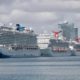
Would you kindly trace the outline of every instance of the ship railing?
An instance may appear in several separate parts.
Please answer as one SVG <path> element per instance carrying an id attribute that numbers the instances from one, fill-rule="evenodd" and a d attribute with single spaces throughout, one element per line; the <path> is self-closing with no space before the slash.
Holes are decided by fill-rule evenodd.
<path id="1" fill-rule="evenodd" d="M 27 49 L 27 50 L 31 49 L 36 50 L 34 49 L 38 49 L 38 46 L 24 46 L 18 45 L 20 46 L 12 46 L 12 49 L 18 50 L 23 49 Z"/>
<path id="2" fill-rule="evenodd" d="M 69 50 L 68 48 L 52 48 L 53 51 L 61 52 L 65 52 Z"/>

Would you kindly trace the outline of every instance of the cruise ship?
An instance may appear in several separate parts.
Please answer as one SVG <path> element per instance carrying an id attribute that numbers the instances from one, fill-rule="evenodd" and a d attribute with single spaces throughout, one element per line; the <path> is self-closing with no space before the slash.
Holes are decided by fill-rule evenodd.
<path id="1" fill-rule="evenodd" d="M 54 56 L 73 56 L 75 54 L 73 49 L 71 50 L 72 47 L 70 46 L 69 42 L 58 39 L 57 40 L 55 39 L 50 39 L 50 44 L 49 42 L 48 48 L 50 52 L 51 55 Z"/>
<path id="2" fill-rule="evenodd" d="M 49 52 L 49 49 L 47 48 L 49 43 L 50 37 L 52 37 L 52 34 L 42 33 L 44 34 L 40 34 L 37 36 L 38 44 L 39 48 L 40 47 L 41 56 L 48 57 L 52 56 L 51 55 Z"/>
<path id="3" fill-rule="evenodd" d="M 20 25 L 21 24 L 16 24 L 16 27 L 13 28 L 13 27 L 0 26 L 0 54 L 11 57 L 36 57 L 40 56 L 40 50 L 37 43 L 37 36 L 32 29 L 30 29 Z"/>

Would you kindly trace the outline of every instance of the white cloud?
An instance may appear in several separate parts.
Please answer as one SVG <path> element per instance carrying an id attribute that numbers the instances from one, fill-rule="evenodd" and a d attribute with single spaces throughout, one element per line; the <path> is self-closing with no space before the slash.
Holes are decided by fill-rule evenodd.
<path id="1" fill-rule="evenodd" d="M 26 11 L 35 12 L 39 12 L 43 11 L 41 12 L 46 11 L 47 13 L 47 11 L 51 12 L 56 11 L 64 11 L 62 12 L 67 11 L 72 11 L 70 12 L 74 11 L 72 12 L 80 11 L 80 1 L 73 0 L 75 1 L 69 0 L 71 1 L 67 0 L 69 1 L 65 0 L 66 1 L 60 0 L 33 0 L 27 1 L 29 0 L 24 0 L 23 2 L 17 1 L 18 2 L 14 3 L 14 6 L 13 4 L 14 8 L 21 9 Z M 21 0 L 21 1 L 22 1 L 23 0 Z M 17 6 L 17 4 L 18 4 L 18 5 Z"/>
<path id="2" fill-rule="evenodd" d="M 27 12 L 19 10 L 13 10 L 10 16 L 10 19 L 16 22 L 25 22 L 23 23 L 27 22 L 26 23 L 28 22 L 30 24 L 42 24 L 40 23 L 44 24 L 42 23 L 46 24 L 46 22 L 48 22 L 56 20 L 57 18 L 56 14 L 52 12 Z"/>
<path id="3" fill-rule="evenodd" d="M 0 22 L 6 23 L 12 21 L 10 22 L 17 23 L 23 23 L 23 24 L 32 26 L 36 29 L 41 26 L 49 30 L 49 29 L 53 29 L 53 26 L 55 29 L 55 24 L 57 27 L 57 23 L 60 21 L 67 20 L 74 22 L 79 26 L 80 25 L 79 20 L 80 22 L 80 1 L 78 0 L 0 0 Z"/>
<path id="4" fill-rule="evenodd" d="M 0 17 L 0 23 L 8 23 L 9 21 L 9 17 L 7 15 L 1 14 Z"/>

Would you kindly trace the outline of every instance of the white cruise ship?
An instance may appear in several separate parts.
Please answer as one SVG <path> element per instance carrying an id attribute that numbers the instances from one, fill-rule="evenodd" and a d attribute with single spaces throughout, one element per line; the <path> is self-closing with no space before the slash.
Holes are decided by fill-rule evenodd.
<path id="1" fill-rule="evenodd" d="M 0 53 L 7 56 L 12 57 L 35 57 L 40 56 L 40 50 L 37 44 L 37 37 L 35 36 L 37 36 L 34 32 L 33 30 L 29 29 L 28 29 L 24 27 L 19 24 L 16 24 L 16 27 L 14 28 L 2 26 L 0 28 Z"/>

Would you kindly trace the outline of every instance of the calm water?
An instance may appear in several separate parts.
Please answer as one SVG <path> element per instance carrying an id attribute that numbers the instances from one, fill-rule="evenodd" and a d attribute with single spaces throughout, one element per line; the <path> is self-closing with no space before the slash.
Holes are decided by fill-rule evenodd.
<path id="1" fill-rule="evenodd" d="M 41 58 L 14 58 L 4 59 L 0 59 L 0 80 L 80 80 L 80 57 L 63 57 L 65 58 L 59 57 L 54 57 L 56 58 L 52 57 L 41 57 L 43 58 L 39 57 Z"/>

